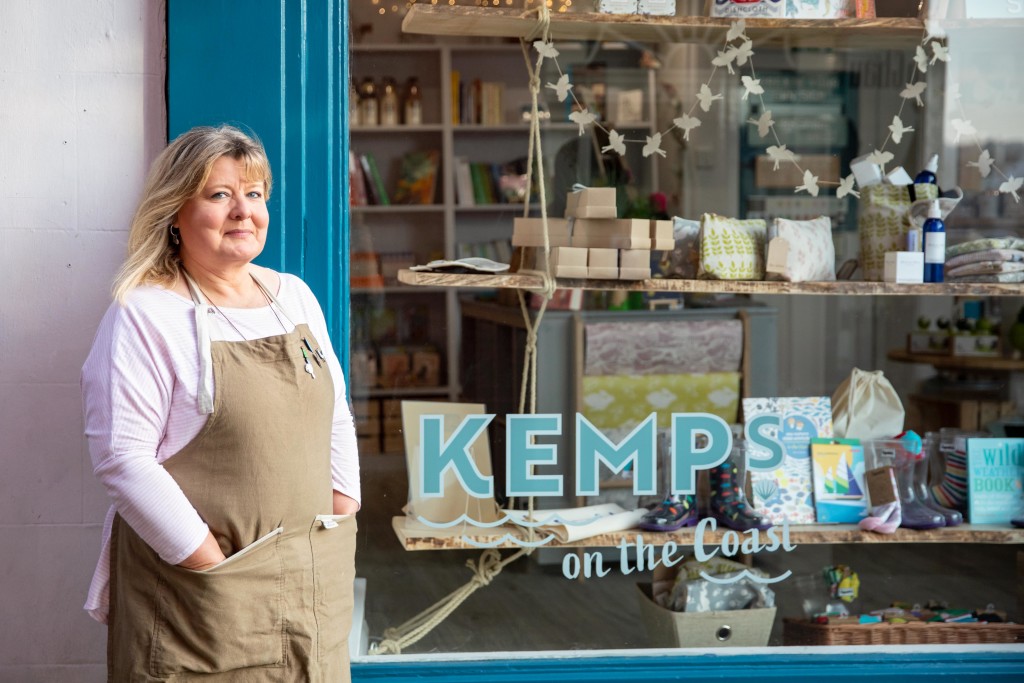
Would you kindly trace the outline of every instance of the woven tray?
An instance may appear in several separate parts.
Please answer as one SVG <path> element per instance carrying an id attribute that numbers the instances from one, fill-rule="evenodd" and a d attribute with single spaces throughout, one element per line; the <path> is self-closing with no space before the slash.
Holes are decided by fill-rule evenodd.
<path id="1" fill-rule="evenodd" d="M 862 645 L 885 644 L 978 644 L 1024 642 L 1024 625 L 1014 624 L 955 623 L 859 624 L 813 624 L 803 620 L 784 619 L 784 645 Z"/>

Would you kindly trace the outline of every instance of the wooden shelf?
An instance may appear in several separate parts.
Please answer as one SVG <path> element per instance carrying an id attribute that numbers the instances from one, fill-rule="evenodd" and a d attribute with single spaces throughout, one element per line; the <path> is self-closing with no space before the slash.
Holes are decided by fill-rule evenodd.
<path id="1" fill-rule="evenodd" d="M 901 529 L 890 535 L 862 531 L 854 525 L 803 525 L 790 527 L 790 542 L 796 545 L 868 544 L 970 543 L 985 544 L 1024 544 L 1024 529 L 998 525 L 968 525 L 958 527 L 921 531 Z M 467 527 L 464 533 L 459 527 L 443 531 L 436 530 L 403 516 L 395 516 L 392 521 L 393 528 L 400 543 L 408 551 L 431 550 L 467 550 L 477 548 L 473 544 L 491 544 L 507 534 L 518 539 L 527 539 L 526 531 L 520 527 L 503 526 L 490 529 Z M 670 541 L 686 547 L 692 546 L 695 540 L 695 529 L 691 528 L 672 532 L 653 532 L 636 529 L 596 536 L 576 542 L 563 544 L 553 541 L 541 547 L 617 547 L 624 541 L 635 545 L 637 535 L 641 536 L 645 544 L 660 546 Z M 703 540 L 706 545 L 720 542 L 724 532 L 721 528 L 714 532 L 707 532 Z M 506 541 L 497 547 L 513 549 L 521 547 L 513 542 Z M 543 532 L 538 532 L 537 540 L 544 538 Z"/>
<path id="2" fill-rule="evenodd" d="M 391 205 L 359 205 L 350 207 L 352 213 L 425 213 L 442 212 L 445 207 L 441 204 L 414 204 L 410 205 L 402 204 L 393 204 Z"/>
<path id="3" fill-rule="evenodd" d="M 364 295 L 399 294 L 403 295 L 416 294 L 432 294 L 443 293 L 449 291 L 444 288 L 433 287 L 414 288 L 398 285 L 386 285 L 382 287 L 354 287 L 350 290 L 353 295 Z"/>
<path id="4" fill-rule="evenodd" d="M 910 47 L 920 42 L 924 25 L 918 18 L 879 18 L 874 19 L 799 20 L 795 19 L 746 19 L 746 34 L 758 45 L 780 47 L 887 49 Z M 659 43 L 722 43 L 732 19 L 697 16 L 660 17 L 571 12 L 551 14 L 550 35 L 555 39 L 600 40 L 628 40 Z M 402 28 L 405 33 L 419 34 L 523 38 L 533 36 L 538 26 L 536 15 L 524 16 L 521 9 L 487 8 L 456 6 L 435 6 L 416 4 L 411 7 L 403 20 Z"/>
<path id="5" fill-rule="evenodd" d="M 558 289 L 621 290 L 663 292 L 704 293 L 830 295 L 1015 296 L 1024 296 L 1024 284 L 969 283 L 909 284 L 857 281 L 813 282 L 738 281 L 706 280 L 652 279 L 633 281 L 558 278 L 557 285 Z M 540 290 L 543 284 L 540 277 L 513 273 L 490 275 L 476 275 L 400 270 L 398 276 L 399 282 L 409 285 L 460 288 L 496 288 Z"/>
<path id="6" fill-rule="evenodd" d="M 938 369 L 1002 372 L 1024 371 L 1024 360 L 1000 357 L 985 357 L 957 356 L 941 354 L 911 353 L 903 349 L 895 349 L 888 352 L 887 357 L 891 360 L 899 362 L 929 364 Z"/>
<path id="7" fill-rule="evenodd" d="M 436 387 L 403 387 L 389 388 L 385 387 L 361 388 L 355 388 L 350 391 L 353 398 L 396 397 L 440 396 L 448 394 L 451 390 L 449 386 L 438 386 Z"/>

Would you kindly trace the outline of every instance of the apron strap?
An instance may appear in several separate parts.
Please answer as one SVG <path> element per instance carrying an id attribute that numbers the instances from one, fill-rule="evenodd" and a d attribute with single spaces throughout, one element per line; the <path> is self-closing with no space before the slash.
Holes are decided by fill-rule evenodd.
<path id="1" fill-rule="evenodd" d="M 294 329 L 298 325 L 293 321 L 295 320 L 275 296 L 254 273 L 250 272 L 252 278 L 268 299 L 272 307 L 276 307 L 279 312 L 285 317 Z"/>
<path id="2" fill-rule="evenodd" d="M 182 272 L 195 305 L 194 310 L 197 338 L 197 346 L 199 361 L 199 383 L 197 393 L 200 413 L 206 415 L 214 413 L 213 401 L 209 388 L 213 383 L 213 372 L 209 321 L 212 308 L 206 301 L 198 286 L 189 274 L 182 268 Z"/>

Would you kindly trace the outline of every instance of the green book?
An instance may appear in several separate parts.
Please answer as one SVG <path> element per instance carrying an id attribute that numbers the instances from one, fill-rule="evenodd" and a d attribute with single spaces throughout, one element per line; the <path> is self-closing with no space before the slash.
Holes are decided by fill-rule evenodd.
<path id="1" fill-rule="evenodd" d="M 368 173 L 369 181 L 372 185 L 373 192 L 379 205 L 390 205 L 390 201 L 373 154 L 366 154 L 363 158 L 368 169 Z"/>

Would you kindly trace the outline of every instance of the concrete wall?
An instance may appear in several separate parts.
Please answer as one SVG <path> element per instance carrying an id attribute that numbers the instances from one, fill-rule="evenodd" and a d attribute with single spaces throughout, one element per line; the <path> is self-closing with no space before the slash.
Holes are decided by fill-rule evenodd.
<path id="1" fill-rule="evenodd" d="M 82 433 L 79 373 L 97 325 L 110 300 L 109 284 L 124 252 L 127 230 L 150 161 L 165 142 L 164 70 L 164 3 L 160 0 L 3 0 L 0 4 L 0 266 L 5 290 L 0 308 L 0 571 L 5 583 L 0 591 L 0 681 L 105 681 L 105 628 L 91 620 L 81 609 L 99 548 L 100 526 L 109 502 L 95 480 Z"/>

